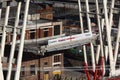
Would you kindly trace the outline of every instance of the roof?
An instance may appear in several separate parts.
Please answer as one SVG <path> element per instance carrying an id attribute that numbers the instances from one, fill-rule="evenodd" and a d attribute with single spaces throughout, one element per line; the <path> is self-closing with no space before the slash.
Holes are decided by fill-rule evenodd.
<path id="1" fill-rule="evenodd" d="M 41 13 L 36 10 L 41 10 L 46 8 L 46 5 L 48 5 L 52 7 L 52 4 L 43 2 L 38 2 L 40 3 L 30 3 L 29 10 L 29 14 Z M 26 5 L 24 4 L 23 4 L 24 6 Z M 23 6 L 23 8 L 24 8 L 24 7 Z"/>
<path id="2" fill-rule="evenodd" d="M 46 5 L 52 6 L 52 4 L 48 3 L 41 2 L 41 3 L 30 3 L 29 10 L 28 14 L 35 14 L 35 13 L 40 13 L 40 12 L 38 12 L 36 10 L 41 10 L 44 9 Z M 16 16 L 17 7 L 15 6 L 10 7 L 10 17 L 15 17 Z M 25 3 L 22 3 L 21 13 L 24 13 Z M 2 8 L 2 17 L 4 18 L 6 10 L 5 8 Z M 42 12 L 41 13 L 42 13 Z"/>
<path id="3" fill-rule="evenodd" d="M 52 20 L 42 19 L 38 20 L 33 20 L 27 21 L 27 25 L 35 25 L 41 23 L 45 23 L 52 22 Z M 9 18 L 9 23 L 7 24 L 11 25 L 14 25 L 15 19 L 16 18 L 11 18 L 10 20 Z M 20 27 L 23 23 L 23 20 L 19 20 L 19 25 Z"/>

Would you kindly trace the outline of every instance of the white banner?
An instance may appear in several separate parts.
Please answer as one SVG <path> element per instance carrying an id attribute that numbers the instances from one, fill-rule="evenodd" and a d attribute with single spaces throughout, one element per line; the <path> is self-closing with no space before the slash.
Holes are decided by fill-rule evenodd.
<path id="1" fill-rule="evenodd" d="M 92 36 L 92 32 L 88 32 L 88 33 L 79 34 L 70 36 L 67 36 L 59 38 L 48 40 L 48 45 L 52 45 L 61 44 L 67 42 L 80 40 L 84 40 L 88 38 L 91 38 Z"/>

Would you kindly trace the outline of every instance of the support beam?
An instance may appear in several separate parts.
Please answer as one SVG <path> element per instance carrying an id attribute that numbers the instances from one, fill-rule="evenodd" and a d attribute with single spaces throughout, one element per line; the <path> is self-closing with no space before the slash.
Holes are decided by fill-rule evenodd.
<path id="1" fill-rule="evenodd" d="M 0 20 L 1 20 L 2 8 L 2 3 L 0 1 Z"/>
<path id="2" fill-rule="evenodd" d="M 18 27 L 19 19 L 21 6 L 21 2 L 18 2 L 17 14 L 16 17 L 15 22 L 13 35 L 12 40 L 12 44 L 10 54 L 9 63 L 8 68 L 7 79 L 5 80 L 10 80 L 11 78 L 12 67 L 12 63 L 14 56 L 15 49 L 16 41 L 17 34 L 16 27 Z"/>
<path id="3" fill-rule="evenodd" d="M 105 46 L 105 58 L 107 62 L 108 56 L 108 46 Z"/>
<path id="4" fill-rule="evenodd" d="M 81 32 L 84 33 L 83 22 L 82 15 L 81 10 L 82 12 L 81 5 L 82 7 L 81 2 L 81 0 L 78 0 L 79 12 L 79 16 L 80 22 Z M 84 60 L 86 64 L 87 65 L 88 65 L 87 62 L 87 56 L 86 51 L 86 47 L 87 46 L 83 45 L 84 56 Z"/>
<path id="5" fill-rule="evenodd" d="M 115 64 L 116 65 L 117 58 L 119 46 L 120 41 L 119 43 L 120 39 L 120 17 L 119 15 L 119 19 L 118 30 L 117 38 L 116 42 L 115 51 L 114 55 L 115 54 L 114 56 Z"/>
<path id="6" fill-rule="evenodd" d="M 113 11 L 115 3 L 115 0 L 112 0 L 110 9 L 109 22 L 109 28 L 110 26 L 109 30 L 110 28 L 110 32 L 111 34 L 111 30 L 113 21 Z"/>
<path id="7" fill-rule="evenodd" d="M 27 18 L 29 6 L 30 0 L 26 0 L 25 8 L 24 17 L 24 21 L 22 31 L 20 42 L 20 47 L 19 48 L 17 62 L 17 66 L 15 75 L 14 80 L 19 80 L 20 76 L 20 72 L 21 68 L 20 70 L 21 66 L 22 59 L 23 53 L 23 49 L 24 45 L 25 33 L 27 21 Z"/>
<path id="8" fill-rule="evenodd" d="M 91 22 L 89 14 L 89 4 L 88 0 L 85 0 L 86 8 L 86 10 L 87 14 L 86 12 L 87 20 L 88 28 L 91 33 L 92 31 L 91 26 Z M 94 50 L 93 43 L 91 41 L 90 45 L 91 49 L 91 53 L 92 63 L 93 71 L 95 71 L 95 63 Z"/>
<path id="9" fill-rule="evenodd" d="M 4 55 L 5 44 L 6 36 L 6 26 L 8 25 L 8 21 L 10 9 L 10 2 L 7 2 L 7 5 L 5 17 L 5 22 L 3 28 L 2 36 L 1 47 L 0 51 L 2 58 Z"/>
<path id="10" fill-rule="evenodd" d="M 104 12 L 105 17 L 106 29 L 107 38 L 108 46 L 109 55 L 110 67 L 110 76 L 114 75 L 115 73 L 115 68 L 113 58 L 113 54 L 111 40 L 110 31 L 109 27 L 110 28 L 109 22 L 108 21 L 108 17 L 107 4 L 106 0 L 103 0 Z"/>
<path id="11" fill-rule="evenodd" d="M 97 14 L 97 25 L 98 25 L 98 29 L 99 29 L 99 37 L 100 37 L 100 51 L 101 51 L 101 57 L 104 59 L 104 52 L 103 49 L 104 49 L 104 46 L 103 46 L 103 36 L 102 36 L 102 33 L 103 31 L 100 23 L 102 23 L 100 22 L 100 15 L 99 14 L 100 14 L 100 11 L 99 11 L 99 4 L 98 4 L 98 0 L 95 0 L 95 5 L 96 5 L 96 14 Z M 102 67 L 105 68 L 105 66 Z M 100 56 L 99 56 L 100 57 Z M 105 69 L 104 70 L 105 70 Z M 104 71 L 105 72 L 105 71 Z"/>
<path id="12" fill-rule="evenodd" d="M 3 28 L 2 37 L 0 51 L 0 70 L 1 80 L 4 80 L 3 70 L 2 65 L 2 57 L 4 57 L 4 51 L 5 47 L 6 33 L 6 26 L 8 25 L 8 21 L 10 9 L 10 2 L 7 2 L 7 5 L 5 17 L 5 22 Z"/>
<path id="13" fill-rule="evenodd" d="M 96 58 L 96 63 L 97 65 L 100 57 L 100 45 L 97 46 Z"/>

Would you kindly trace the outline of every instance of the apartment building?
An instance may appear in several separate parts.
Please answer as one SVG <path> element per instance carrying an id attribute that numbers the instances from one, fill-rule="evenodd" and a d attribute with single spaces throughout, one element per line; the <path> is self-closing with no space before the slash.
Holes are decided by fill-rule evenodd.
<path id="1" fill-rule="evenodd" d="M 23 55 L 21 69 L 20 76 L 20 80 L 54 80 L 52 79 L 56 76 L 60 76 L 64 74 L 64 71 L 62 70 L 64 66 L 64 53 L 62 52 L 53 52 L 45 53 L 47 54 L 43 56 L 34 54 L 29 52 L 24 52 Z M 7 64 L 9 57 L 8 58 L 9 53 L 9 47 L 5 49 L 7 49 L 8 50 L 4 52 L 6 53 L 3 61 L 4 65 L 3 63 L 4 74 L 5 80 L 7 76 L 8 62 Z M 14 78 L 15 73 L 16 69 L 17 55 L 18 52 L 16 50 L 12 64 L 13 67 L 12 68 L 11 80 L 15 79 Z"/>
<path id="2" fill-rule="evenodd" d="M 59 36 L 63 35 L 62 22 L 60 21 L 54 21 L 53 18 L 53 9 L 52 4 L 42 3 L 34 3 L 36 4 L 31 3 L 30 5 L 31 5 L 29 9 L 28 19 L 27 23 L 26 32 L 25 40 L 28 40 L 29 43 L 30 40 L 39 39 L 41 40 L 39 41 L 44 40 L 42 41 L 47 40 L 53 38 L 56 36 L 58 37 Z M 19 41 L 21 35 L 21 31 L 23 22 L 22 20 L 23 18 L 23 12 L 21 11 L 20 19 L 18 28 L 20 29 L 17 29 L 17 40 Z M 10 27 L 7 32 L 7 36 L 6 43 L 9 44 L 10 44 L 10 43 L 12 40 L 12 30 Z M 15 20 L 12 16 L 9 20 L 9 26 L 14 26 Z M 12 8 L 10 8 L 14 11 L 12 12 L 16 12 L 14 10 L 16 9 Z M 36 8 L 37 6 L 37 10 Z"/>
<path id="3" fill-rule="evenodd" d="M 63 67 L 64 62 L 63 59 L 63 55 L 65 54 L 61 53 L 57 53 L 59 54 L 53 54 L 48 56 L 40 57 L 42 56 L 37 56 L 33 54 L 27 55 L 25 55 L 23 56 L 27 58 L 23 58 L 23 60 L 21 70 L 21 75 L 20 73 L 21 78 L 19 79 L 24 80 L 53 80 L 54 76 L 57 75 L 61 75 L 63 73 L 62 70 L 58 69 L 61 67 Z"/>
<path id="4" fill-rule="evenodd" d="M 46 3 L 30 3 L 29 14 L 28 13 L 27 24 L 25 34 L 25 44 L 24 48 L 28 48 L 26 49 L 32 48 L 36 46 L 37 46 L 36 43 L 39 45 L 42 44 L 46 44 L 48 40 L 53 38 L 58 37 L 64 36 L 64 35 L 62 31 L 62 22 L 60 21 L 54 21 L 53 18 L 53 11 L 52 4 Z M 63 59 L 63 53 L 59 53 L 55 52 L 49 55 L 49 53 L 46 53 L 44 56 L 36 55 L 37 53 L 28 52 L 24 50 L 23 57 L 23 58 L 20 77 L 21 80 L 48 80 L 52 79 L 55 75 L 61 75 L 62 73 L 62 72 L 59 68 L 59 67 L 63 67 L 64 62 Z M 8 63 L 11 46 L 12 39 L 13 35 L 13 28 L 15 21 L 15 15 L 17 8 L 13 7 L 9 8 L 11 9 L 10 16 L 6 33 L 6 44 L 5 55 L 4 59 L 7 61 L 3 62 L 3 67 L 6 69 L 8 67 Z M 16 47 L 18 47 L 19 47 L 20 40 L 22 28 L 24 12 L 23 13 L 24 9 L 25 8 L 21 8 L 21 12 L 20 16 L 19 25 L 17 28 L 17 35 L 16 39 L 17 39 L 16 43 Z M 16 49 L 14 57 L 15 61 L 13 63 L 13 69 L 17 68 L 16 67 L 16 64 L 18 52 L 18 49 L 16 48 Z M 7 72 L 8 71 L 4 70 L 5 77 L 6 79 L 7 73 Z M 13 71 L 12 74 L 12 78 L 14 78 L 15 71 Z M 2 14 L 2 17 L 6 15 L 4 14 Z M 5 12 L 3 9 L 3 13 Z M 24 6 L 24 2 L 23 5 L 21 6 Z M 35 46 L 31 46 L 34 45 L 36 45 Z M 3 23 L 5 22 L 0 22 Z M 1 35 L 0 38 L 2 37 Z M 27 44 L 28 46 L 25 45 Z"/>

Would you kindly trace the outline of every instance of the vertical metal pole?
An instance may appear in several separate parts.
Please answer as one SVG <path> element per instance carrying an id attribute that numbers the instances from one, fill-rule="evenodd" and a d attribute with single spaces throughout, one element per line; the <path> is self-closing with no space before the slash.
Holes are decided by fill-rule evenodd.
<path id="1" fill-rule="evenodd" d="M 98 24 L 98 29 L 99 29 L 99 36 L 100 36 L 100 50 L 101 50 L 101 58 L 103 58 L 104 59 L 104 51 L 103 51 L 104 46 L 103 46 L 103 37 L 102 37 L 102 33 L 103 31 L 102 31 L 101 25 L 100 25 L 100 16 L 99 15 L 100 14 L 100 11 L 99 10 L 98 0 L 95 0 L 95 4 L 96 4 L 97 24 Z M 102 65 L 104 69 L 105 68 L 105 65 Z M 105 69 L 104 70 L 105 70 Z M 104 72 L 105 72 L 105 71 Z"/>
<path id="2" fill-rule="evenodd" d="M 83 22 L 82 15 L 81 10 L 82 12 L 81 7 L 81 2 L 82 1 L 78 0 L 79 11 L 79 15 L 80 21 L 81 32 L 84 33 Z M 83 45 L 84 57 L 85 62 L 87 65 L 87 60 L 86 49 L 85 45 Z"/>
<path id="3" fill-rule="evenodd" d="M 1 60 L 1 55 L 0 58 L 0 72 L 1 80 L 4 80 L 3 70 Z"/>
<path id="4" fill-rule="evenodd" d="M 102 29 L 100 23 L 100 15 L 99 17 L 100 12 L 99 11 L 98 0 L 95 0 L 96 6 L 96 8 L 97 20 L 99 31 L 100 38 L 100 42 L 101 54 L 103 58 L 103 44 L 102 33 Z"/>
<path id="5" fill-rule="evenodd" d="M 2 60 L 1 59 L 4 55 L 5 42 L 6 36 L 6 27 L 8 24 L 8 20 L 10 8 L 10 2 L 7 2 L 7 5 L 5 18 L 5 22 L 3 27 L 2 38 L 0 52 L 0 70 L 1 80 L 4 80 L 3 72 L 2 65 Z"/>
<path id="6" fill-rule="evenodd" d="M 87 21 L 89 31 L 92 32 L 91 26 L 91 22 L 89 14 L 90 10 L 89 12 L 89 4 L 88 0 L 85 0 L 86 7 L 86 11 Z"/>
<path id="7" fill-rule="evenodd" d="M 109 27 L 110 30 L 110 34 L 111 32 L 111 30 L 113 18 L 113 12 L 115 1 L 116 0 L 112 0 L 110 10 L 109 20 L 109 24 L 110 28 Z"/>
<path id="8" fill-rule="evenodd" d="M 0 70 L 1 80 L 4 80 L 3 73 L 2 65 L 1 58 L 2 57 L 0 52 Z M 2 3 L 0 3 L 0 21 L 1 19 L 2 7 Z"/>
<path id="9" fill-rule="evenodd" d="M 105 19 L 102 19 L 101 22 L 102 32 L 104 29 L 104 27 Z"/>
<path id="10" fill-rule="evenodd" d="M 0 4 L 0 20 L 1 20 L 2 8 L 2 1 Z"/>
<path id="11" fill-rule="evenodd" d="M 11 78 L 12 66 L 12 62 L 14 55 L 15 48 L 16 40 L 17 33 L 16 28 L 18 27 L 19 19 L 20 12 L 21 6 L 21 2 L 18 2 L 18 5 L 16 18 L 15 22 L 13 35 L 12 40 L 12 44 L 10 53 L 9 64 L 8 68 L 7 79 L 5 80 L 10 80 Z"/>
<path id="12" fill-rule="evenodd" d="M 105 56 L 107 62 L 108 56 L 108 46 L 105 46 Z"/>
<path id="13" fill-rule="evenodd" d="M 14 80 L 19 80 L 20 76 L 20 71 L 22 59 L 23 53 L 24 43 L 25 35 L 26 25 L 27 21 L 27 17 L 28 13 L 29 5 L 30 0 L 26 0 L 25 9 L 24 17 L 24 21 L 22 31 L 20 42 L 20 45 L 18 55 L 17 66 L 16 70 L 17 69 L 16 71 Z"/>
<path id="14" fill-rule="evenodd" d="M 107 36 L 108 48 L 109 52 L 110 66 L 110 76 L 115 75 L 115 68 L 113 58 L 112 46 L 111 43 L 110 31 L 109 27 L 110 28 L 108 20 L 108 18 L 107 5 L 106 0 L 103 0 L 104 11 L 106 12 L 104 12 L 105 18 L 106 28 Z"/>
<path id="15" fill-rule="evenodd" d="M 2 58 L 4 55 L 4 51 L 5 45 L 6 33 L 6 26 L 8 25 L 8 21 L 10 8 L 10 2 L 7 2 L 7 6 L 6 10 L 5 21 L 3 28 L 2 37 L 1 45 L 1 49 L 0 51 Z"/>
<path id="16" fill-rule="evenodd" d="M 98 45 L 96 55 L 96 63 L 98 64 L 100 53 L 100 45 Z"/>
<path id="17" fill-rule="evenodd" d="M 87 18 L 88 22 L 87 20 L 88 24 L 88 28 L 90 32 L 92 32 L 91 27 L 91 22 L 90 24 L 91 20 L 90 22 L 89 11 L 89 5 L 88 0 L 85 0 L 86 6 L 86 14 Z M 94 51 L 93 43 L 91 42 L 90 41 L 91 51 L 91 55 L 92 61 L 93 71 L 95 71 L 95 64 Z"/>
<path id="18" fill-rule="evenodd" d="M 115 49 L 115 53 L 114 57 L 115 65 L 116 65 L 117 58 L 119 45 L 120 37 L 120 17 L 119 15 L 119 20 L 118 31 L 116 43 Z"/>

